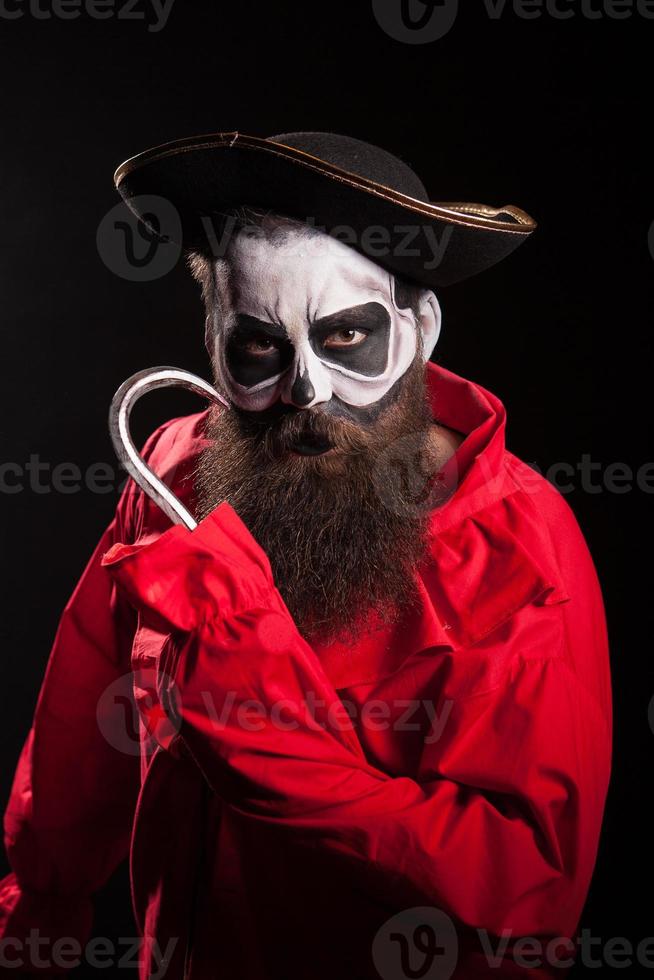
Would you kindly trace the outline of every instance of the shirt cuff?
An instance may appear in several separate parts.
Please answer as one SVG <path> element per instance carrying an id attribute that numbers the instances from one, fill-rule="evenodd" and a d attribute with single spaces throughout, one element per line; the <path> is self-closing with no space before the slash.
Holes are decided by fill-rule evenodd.
<path id="1" fill-rule="evenodd" d="M 224 501 L 191 531 L 180 525 L 175 525 L 153 540 L 134 544 L 116 543 L 103 555 L 102 562 L 136 609 L 149 610 L 159 628 L 191 630 L 207 620 L 240 612 L 269 599 L 276 586 L 268 557 L 229 503 Z"/>

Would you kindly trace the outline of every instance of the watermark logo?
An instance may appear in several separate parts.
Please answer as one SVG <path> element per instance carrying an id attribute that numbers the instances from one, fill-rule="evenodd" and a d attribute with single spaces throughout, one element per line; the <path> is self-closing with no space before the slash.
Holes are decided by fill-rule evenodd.
<path id="1" fill-rule="evenodd" d="M 372 957 L 374 966 L 382 980 L 449 980 L 456 968 L 458 957 L 458 941 L 456 929 L 452 920 L 442 911 L 433 907 L 416 907 L 402 911 L 385 922 L 376 935 L 372 947 Z"/>
<path id="2" fill-rule="evenodd" d="M 96 237 L 98 252 L 105 265 L 118 276 L 131 281 L 146 282 L 163 277 L 175 267 L 182 253 L 182 227 L 180 215 L 173 203 L 157 195 L 143 195 L 133 199 L 133 205 L 140 218 L 121 201 L 102 218 Z M 295 247 L 299 259 L 304 260 L 311 254 L 322 256 L 332 243 L 339 248 L 344 245 L 356 249 L 374 262 L 381 263 L 388 257 L 416 262 L 426 271 L 434 271 L 444 262 L 455 230 L 453 225 L 402 223 L 386 225 L 373 224 L 360 227 L 346 224 L 327 227 L 310 214 L 301 221 L 314 235 L 298 235 L 294 245 L 285 244 L 286 252 L 291 255 Z M 196 218 L 205 242 L 202 249 L 216 260 L 226 259 L 232 241 L 237 237 L 266 240 L 268 232 L 256 223 L 244 223 L 232 215 L 218 220 L 210 214 L 197 214 Z"/>
<path id="3" fill-rule="evenodd" d="M 137 756 L 141 754 L 142 732 L 167 750 L 181 727 L 181 703 L 179 691 L 173 680 L 158 669 L 140 667 L 119 677 L 104 690 L 98 701 L 96 712 L 96 720 L 101 733 L 109 744 L 123 754 Z"/>
<path id="4" fill-rule="evenodd" d="M 381 28 L 391 37 L 400 42 L 417 45 L 431 43 L 444 37 L 454 25 L 458 12 L 458 0 L 373 0 L 372 6 L 374 15 Z"/>
<path id="5" fill-rule="evenodd" d="M 498 21 L 509 13 L 521 20 L 537 20 L 544 18 L 561 21 L 581 18 L 589 21 L 610 20 L 625 20 L 636 17 L 647 20 L 654 20 L 654 0 L 483 0 L 481 8 L 490 21 Z M 431 43 L 444 37 L 454 25 L 458 12 L 458 0 L 373 0 L 373 13 L 379 25 L 391 37 L 406 44 L 422 44 Z"/>
<path id="6" fill-rule="evenodd" d="M 372 946 L 372 961 L 382 980 L 449 980 L 457 966 L 472 953 L 479 962 L 482 955 L 486 962 L 489 975 L 494 972 L 498 977 L 544 970 L 551 976 L 560 970 L 563 977 L 576 962 L 584 968 L 595 969 L 605 966 L 618 969 L 634 966 L 650 969 L 654 968 L 654 937 L 646 937 L 636 943 L 624 937 L 615 936 L 605 940 L 583 927 L 577 935 L 553 935 L 548 937 L 519 934 L 509 927 L 495 933 L 479 928 L 467 933 L 465 946 L 459 950 L 457 931 L 453 920 L 440 909 L 428 906 L 407 909 L 388 919 L 376 934 Z"/>
<path id="7" fill-rule="evenodd" d="M 425 432 L 420 431 L 396 438 L 379 453 L 375 460 L 372 472 L 372 479 L 381 504 L 391 513 L 416 517 L 430 513 L 435 508 L 442 505 L 456 489 L 458 481 L 458 468 L 456 458 L 452 455 L 446 467 L 443 460 L 437 461 L 433 455 L 425 451 Z"/>
<path id="8" fill-rule="evenodd" d="M 129 281 L 146 282 L 161 278 L 169 273 L 175 267 L 181 256 L 181 219 L 175 206 L 165 198 L 155 195 L 144 195 L 134 199 L 134 203 L 144 220 L 140 219 L 121 201 L 106 214 L 99 225 L 96 238 L 98 252 L 103 262 L 114 274 Z"/>

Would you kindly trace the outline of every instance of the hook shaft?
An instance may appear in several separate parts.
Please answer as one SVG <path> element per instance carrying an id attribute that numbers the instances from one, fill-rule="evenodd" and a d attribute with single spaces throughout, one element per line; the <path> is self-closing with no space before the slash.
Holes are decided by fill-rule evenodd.
<path id="1" fill-rule="evenodd" d="M 191 531 L 197 527 L 197 522 L 169 487 L 158 477 L 141 457 L 132 439 L 130 429 L 130 417 L 133 406 L 144 394 L 157 388 L 174 386 L 181 387 L 218 402 L 227 408 L 231 408 L 228 401 L 203 379 L 187 371 L 166 366 L 140 370 L 126 380 L 117 390 L 112 400 L 109 415 L 109 428 L 113 446 L 120 463 L 143 491 L 162 509 L 173 523 L 185 525 Z"/>

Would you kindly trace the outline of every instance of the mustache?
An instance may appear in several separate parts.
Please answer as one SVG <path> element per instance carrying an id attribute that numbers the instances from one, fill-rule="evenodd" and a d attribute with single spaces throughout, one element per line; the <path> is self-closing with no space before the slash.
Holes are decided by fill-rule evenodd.
<path id="1" fill-rule="evenodd" d="M 291 450 L 295 443 L 302 440 L 320 440 L 339 450 L 354 454 L 364 452 L 370 446 L 370 436 L 355 423 L 342 419 L 337 419 L 322 410 L 308 409 L 287 414 L 272 423 L 253 423 L 249 433 L 265 455 L 270 458 L 278 457 Z"/>

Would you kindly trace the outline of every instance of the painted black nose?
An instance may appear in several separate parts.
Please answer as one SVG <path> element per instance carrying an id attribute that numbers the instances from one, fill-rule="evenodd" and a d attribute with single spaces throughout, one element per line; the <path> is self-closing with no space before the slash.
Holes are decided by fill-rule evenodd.
<path id="1" fill-rule="evenodd" d="M 315 397 L 315 390 L 309 378 L 308 371 L 303 375 L 298 371 L 290 392 L 293 404 L 299 407 L 306 407 Z"/>

